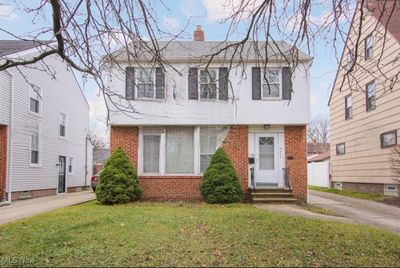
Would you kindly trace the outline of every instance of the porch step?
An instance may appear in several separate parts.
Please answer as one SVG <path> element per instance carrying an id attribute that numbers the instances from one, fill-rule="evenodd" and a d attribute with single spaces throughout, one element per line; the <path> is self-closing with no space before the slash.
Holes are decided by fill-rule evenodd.
<path id="1" fill-rule="evenodd" d="M 263 189 L 258 188 L 258 189 L 251 190 L 251 199 L 253 202 L 260 203 L 293 203 L 297 201 L 297 200 L 294 196 L 291 190 L 275 188 L 261 188 Z"/>

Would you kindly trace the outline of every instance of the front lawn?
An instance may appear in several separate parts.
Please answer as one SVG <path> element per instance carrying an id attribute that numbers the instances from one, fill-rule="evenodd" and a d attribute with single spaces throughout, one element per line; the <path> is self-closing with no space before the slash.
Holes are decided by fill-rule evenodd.
<path id="1" fill-rule="evenodd" d="M 314 186 L 308 186 L 310 190 L 322 191 L 323 192 L 333 193 L 346 196 L 363 199 L 375 201 L 383 201 L 385 200 L 394 198 L 395 197 L 387 196 L 382 194 L 370 193 L 366 193 L 349 190 L 345 189 L 341 190 L 333 188 L 322 187 Z"/>
<path id="2" fill-rule="evenodd" d="M 7 260 L 11 258 L 23 259 L 36 266 L 202 266 L 375 266 L 398 266 L 400 262 L 400 236 L 372 227 L 320 221 L 282 215 L 268 212 L 245 204 L 224 206 L 199 204 L 173 203 L 137 203 L 126 205 L 104 206 L 92 202 L 62 209 L 10 224 L 0 226 L 0 260 Z"/>

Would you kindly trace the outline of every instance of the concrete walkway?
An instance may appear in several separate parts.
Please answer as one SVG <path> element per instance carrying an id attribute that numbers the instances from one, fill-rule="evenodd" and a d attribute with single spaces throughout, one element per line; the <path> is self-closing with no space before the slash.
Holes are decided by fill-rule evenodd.
<path id="1" fill-rule="evenodd" d="M 343 222 L 348 223 L 352 223 L 353 221 L 349 219 L 344 217 L 325 215 L 317 213 L 312 212 L 301 207 L 295 205 L 275 204 L 257 204 L 256 207 L 262 209 L 274 212 L 290 215 L 295 216 L 299 216 L 307 218 L 316 219 L 327 221 Z"/>
<path id="2" fill-rule="evenodd" d="M 336 194 L 322 192 L 310 190 L 309 193 L 309 203 L 315 206 L 332 210 L 332 211 L 350 219 L 357 223 L 366 224 L 383 228 L 395 232 L 400 233 L 400 208 L 395 207 L 372 201 L 338 195 Z"/>
<path id="3" fill-rule="evenodd" d="M 7 206 L 0 207 L 0 224 L 4 224 L 45 212 L 68 206 L 69 206 L 89 201 L 95 199 L 95 194 L 91 191 L 84 191 L 75 193 L 61 194 L 47 197 L 43 197 L 25 200 L 17 201 L 12 202 L 11 205 Z"/>

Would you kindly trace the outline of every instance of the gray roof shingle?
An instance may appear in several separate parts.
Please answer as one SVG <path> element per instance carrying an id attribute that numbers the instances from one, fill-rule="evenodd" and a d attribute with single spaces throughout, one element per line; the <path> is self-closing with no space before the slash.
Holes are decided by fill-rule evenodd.
<path id="1" fill-rule="evenodd" d="M 158 44 L 161 49 L 162 47 L 161 53 L 163 60 L 174 60 L 179 61 L 192 60 L 199 60 L 216 52 L 222 48 L 237 43 L 234 41 L 175 41 L 169 42 L 163 41 L 159 41 Z M 256 61 L 260 60 L 260 56 L 265 59 L 266 55 L 271 59 L 277 58 L 282 59 L 281 52 L 288 56 L 291 48 L 289 44 L 283 41 L 278 41 L 276 43 L 268 42 L 267 51 L 265 51 L 265 41 L 261 41 L 255 42 L 249 41 L 244 44 L 242 54 L 245 60 L 250 61 Z M 131 45 L 131 52 L 136 51 L 136 52 L 140 59 L 144 61 L 149 60 L 149 56 L 140 49 L 141 46 L 137 46 Z M 114 60 L 121 61 L 127 60 L 126 48 L 121 48 L 113 53 L 115 57 Z M 234 50 L 233 46 L 226 51 L 213 58 L 216 60 L 224 60 L 229 59 L 233 54 Z M 299 59 L 305 61 L 312 60 L 312 57 L 301 51 L 297 50 L 299 54 Z M 237 58 L 238 54 L 234 56 Z"/>
<path id="2" fill-rule="evenodd" d="M 37 41 L 39 42 L 33 41 L 13 40 L 0 40 L 0 57 L 1 57 L 15 53 L 33 48 L 41 45 L 41 44 L 46 41 Z"/>

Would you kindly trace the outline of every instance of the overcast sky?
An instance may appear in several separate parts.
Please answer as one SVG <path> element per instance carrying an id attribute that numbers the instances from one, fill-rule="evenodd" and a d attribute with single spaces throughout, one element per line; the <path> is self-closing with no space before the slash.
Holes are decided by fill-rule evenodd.
<path id="1" fill-rule="evenodd" d="M 221 40 L 221 33 L 226 32 L 227 26 L 221 23 L 221 19 L 225 18 L 226 14 L 223 4 L 224 0 L 169 0 L 164 2 L 169 5 L 167 10 L 163 5 L 157 11 L 159 20 L 161 24 L 172 32 L 177 32 L 189 23 L 185 36 L 186 40 L 190 40 L 196 25 L 202 25 L 205 35 L 206 40 L 215 41 Z M 321 39 L 315 46 L 311 54 L 314 58 L 313 64 L 311 70 L 311 110 L 313 117 L 320 114 L 328 116 L 328 108 L 327 104 L 330 92 L 337 69 L 337 60 L 332 45 Z M 5 0 L 6 4 L 0 4 L 0 24 L 5 28 L 15 33 L 19 34 L 26 33 L 40 27 L 40 25 L 33 25 L 30 17 L 14 9 L 14 4 L 13 0 Z M 98 135 L 106 136 L 107 132 L 104 121 L 105 108 L 94 83 L 89 83 L 83 86 L 84 92 L 91 107 L 91 126 Z M 316 9 L 313 15 L 317 21 L 319 17 L 324 15 L 323 10 Z M 10 36 L 0 32 L 0 38 L 5 39 L 11 39 Z M 26 2 L 31 1 L 35 7 L 36 0 L 26 0 Z M 343 45 L 339 43 L 339 48 Z M 51 13 L 48 19 L 51 18 Z"/>

